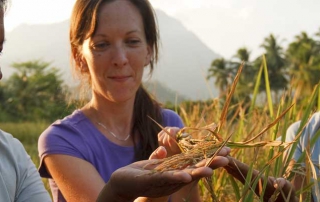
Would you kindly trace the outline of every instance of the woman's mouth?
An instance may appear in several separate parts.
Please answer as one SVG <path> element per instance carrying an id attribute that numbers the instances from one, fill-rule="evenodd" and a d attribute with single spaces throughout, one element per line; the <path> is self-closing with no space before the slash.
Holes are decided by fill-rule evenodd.
<path id="1" fill-rule="evenodd" d="M 111 79 L 118 82 L 123 82 L 127 81 L 130 77 L 131 76 L 110 76 L 112 77 L 108 77 Z"/>

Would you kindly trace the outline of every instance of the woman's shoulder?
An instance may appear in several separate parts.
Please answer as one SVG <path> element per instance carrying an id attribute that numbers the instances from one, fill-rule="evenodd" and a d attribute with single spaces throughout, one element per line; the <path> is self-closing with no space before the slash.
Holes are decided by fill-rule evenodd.
<path id="1" fill-rule="evenodd" d="M 56 120 L 52 125 L 56 125 L 63 124 L 68 125 L 79 124 L 79 122 L 87 121 L 88 120 L 82 112 L 83 111 L 76 109 L 78 110 L 72 111 L 74 112 L 61 119 Z"/>
<path id="2" fill-rule="evenodd" d="M 47 127 L 41 134 L 39 138 L 39 141 L 48 140 L 48 141 L 52 141 L 57 138 L 62 139 L 60 138 L 66 139 L 64 138 L 71 137 L 75 138 L 78 136 L 71 136 L 68 134 L 81 134 L 81 133 L 85 128 L 86 123 L 90 122 L 89 121 L 80 110 L 75 110 L 73 113 L 67 116 L 62 119 L 59 119 L 54 122 Z"/>
<path id="3" fill-rule="evenodd" d="M 161 108 L 161 112 L 163 115 L 174 116 L 179 116 L 176 112 L 170 109 L 165 108 Z"/>
<path id="4" fill-rule="evenodd" d="M 71 127 L 75 127 L 75 125 L 81 125 L 81 123 L 85 122 L 89 121 L 88 120 L 83 113 L 79 110 L 75 110 L 72 114 L 68 115 L 65 117 L 61 119 L 59 119 L 52 123 L 48 128 L 60 127 L 65 126 Z"/>
<path id="5" fill-rule="evenodd" d="M 163 108 L 161 110 L 163 121 L 163 126 L 166 127 L 168 126 L 173 127 L 177 127 L 181 128 L 185 126 L 184 125 L 183 122 L 181 118 L 178 114 L 178 113 L 172 110 Z"/>

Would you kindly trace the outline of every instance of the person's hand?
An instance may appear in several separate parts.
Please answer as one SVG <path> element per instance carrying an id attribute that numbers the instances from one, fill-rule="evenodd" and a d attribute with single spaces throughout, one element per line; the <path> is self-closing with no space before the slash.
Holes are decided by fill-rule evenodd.
<path id="1" fill-rule="evenodd" d="M 273 199 L 270 199 L 270 201 L 281 202 L 289 201 L 292 202 L 298 202 L 298 200 L 296 196 L 295 195 L 295 190 L 293 186 L 289 181 L 284 178 L 279 178 L 269 177 L 269 181 L 273 181 L 273 187 L 276 189 L 271 193 L 267 193 L 268 189 L 266 190 L 266 194 L 270 195 L 272 194 Z M 277 200 L 274 200 L 275 199 Z"/>
<path id="2" fill-rule="evenodd" d="M 163 146 L 166 148 L 167 152 L 167 157 L 169 157 L 176 154 L 181 153 L 181 151 L 177 143 L 176 139 L 176 135 L 180 129 L 176 127 L 166 127 L 165 130 L 160 131 L 158 135 L 158 140 L 159 146 Z"/>
<path id="3" fill-rule="evenodd" d="M 102 191 L 97 202 L 110 201 L 131 201 L 140 196 L 155 198 L 169 195 L 175 192 L 184 186 L 203 177 L 209 177 L 213 174 L 212 168 L 222 167 L 228 165 L 228 159 L 224 157 L 230 152 L 230 148 L 223 148 L 212 162 L 210 167 L 203 167 L 205 163 L 205 160 L 193 167 L 189 167 L 183 170 L 177 170 L 161 172 L 157 172 L 153 170 L 159 161 L 157 158 L 164 158 L 166 155 L 166 151 L 164 147 L 160 147 L 154 151 L 149 160 L 139 161 L 118 169 L 112 174 L 110 179 Z M 117 200 L 110 200 L 111 197 L 119 199 Z"/>
<path id="4" fill-rule="evenodd" d="M 285 201 L 295 202 L 299 200 L 295 197 L 295 191 L 291 183 L 285 179 L 283 178 L 276 178 L 269 176 L 267 181 L 267 185 L 265 190 L 264 191 L 264 201 L 266 202 L 270 201 L 275 202 L 287 202 Z M 239 161 L 229 156 L 228 157 L 229 161 L 228 165 L 224 167 L 228 173 L 237 179 L 243 184 L 247 183 L 245 179 L 249 173 L 250 167 L 246 164 Z M 255 170 L 253 170 L 251 179 L 254 180 L 258 177 L 262 184 L 263 182 L 264 176 L 260 176 L 260 175 L 259 171 Z M 259 196 L 262 191 L 260 190 L 261 186 L 256 186 L 255 190 L 254 190 L 257 195 Z"/>

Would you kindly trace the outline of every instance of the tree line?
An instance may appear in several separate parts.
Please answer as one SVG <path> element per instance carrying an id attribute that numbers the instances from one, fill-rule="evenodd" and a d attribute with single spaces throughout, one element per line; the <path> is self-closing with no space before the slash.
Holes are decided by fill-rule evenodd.
<path id="1" fill-rule="evenodd" d="M 270 83 L 270 89 L 276 101 L 279 93 L 284 90 L 292 90 L 295 96 L 295 99 L 302 99 L 312 93 L 314 86 L 320 81 L 320 28 L 319 31 L 312 36 L 309 36 L 306 32 L 302 32 L 294 38 L 294 40 L 285 48 L 280 45 L 280 39 L 271 34 L 267 37 L 266 37 L 261 45 L 268 69 L 268 76 Z M 242 62 L 245 64 L 237 87 L 236 94 L 239 100 L 244 100 L 249 99 L 253 91 L 255 81 L 263 61 L 262 62 L 263 55 L 251 60 L 250 56 L 250 52 L 247 48 L 243 47 L 238 49 L 234 56 L 230 59 L 220 58 L 213 60 L 207 74 L 208 79 L 214 78 L 214 84 L 219 90 L 220 97 L 223 97 L 228 88 L 230 87 L 239 67 Z M 263 71 L 262 73 L 260 88 L 260 92 L 264 92 L 266 88 L 265 83 L 265 76 Z"/>

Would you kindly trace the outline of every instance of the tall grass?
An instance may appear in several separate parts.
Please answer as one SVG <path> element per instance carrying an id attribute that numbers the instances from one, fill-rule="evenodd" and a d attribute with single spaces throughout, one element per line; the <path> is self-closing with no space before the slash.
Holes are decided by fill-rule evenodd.
<path id="1" fill-rule="evenodd" d="M 315 88 L 313 93 L 310 97 L 299 100 L 293 100 L 294 95 L 291 90 L 284 92 L 280 102 L 274 103 L 271 94 L 269 80 L 267 76 L 268 69 L 264 56 L 263 61 L 258 75 L 257 76 L 251 103 L 247 114 L 242 102 L 229 107 L 229 111 L 235 114 L 230 116 L 219 133 L 225 140 L 230 134 L 234 134 L 231 140 L 235 142 L 249 140 L 276 118 L 282 112 L 290 106 L 294 105 L 287 114 L 274 125 L 267 130 L 257 141 L 271 141 L 278 139 L 285 141 L 286 131 L 289 125 L 298 120 L 301 120 L 301 125 L 298 134 L 302 131 L 304 126 L 314 111 L 319 110 L 320 96 L 319 97 L 320 90 L 319 83 Z M 279 177 L 286 177 L 286 172 L 288 168 L 290 160 L 297 145 L 297 141 L 290 146 L 291 150 L 287 147 L 282 146 L 273 148 L 232 149 L 231 155 L 241 161 L 248 164 L 251 169 L 256 169 L 260 171 L 261 176 L 265 176 L 265 183 L 268 176 Z M 243 185 L 228 175 L 224 169 L 217 169 L 212 178 L 212 184 L 214 196 L 205 189 L 206 185 L 202 182 L 199 183 L 200 189 L 202 193 L 204 201 L 263 201 L 263 197 L 266 184 L 263 184 L 263 190 L 261 193 L 261 197 L 257 197 L 254 193 L 255 186 L 258 186 L 258 181 L 251 183 L 250 175 L 247 176 L 247 183 Z M 199 106 L 195 105 L 191 111 L 181 110 L 186 123 L 191 127 L 197 127 L 214 123 L 218 124 L 220 116 L 224 109 L 218 104 L 219 102 L 213 101 L 211 105 L 203 106 Z M 311 175 L 317 180 L 314 167 L 310 159 L 310 153 L 306 152 L 296 164 L 306 163 L 306 179 L 311 179 Z M 257 97 L 262 94 L 258 91 L 261 79 L 262 72 L 265 72 L 265 86 L 266 102 L 256 105 Z M 320 193 L 319 188 L 308 180 L 306 184 L 306 188 L 302 190 L 297 190 L 297 194 L 302 202 L 302 194 L 308 193 L 310 198 L 311 186 L 316 186 L 317 193 Z M 320 131 L 311 142 L 311 147 L 320 135 Z M 291 181 L 292 175 L 286 179 Z M 204 111 L 199 111 L 200 107 Z M 299 134 L 296 138 L 298 140 Z"/>

